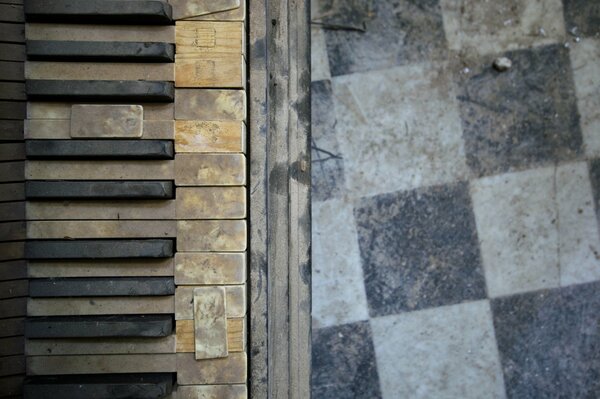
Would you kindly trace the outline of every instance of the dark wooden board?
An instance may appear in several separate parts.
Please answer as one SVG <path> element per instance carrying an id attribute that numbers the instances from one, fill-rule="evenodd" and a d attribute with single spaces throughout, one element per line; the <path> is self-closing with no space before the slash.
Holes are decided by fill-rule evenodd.
<path id="1" fill-rule="evenodd" d="M 172 181 L 26 181 L 25 186 L 26 198 L 30 200 L 39 199 L 153 199 L 170 199 L 174 198 L 175 191 L 174 186 Z"/>
<path id="2" fill-rule="evenodd" d="M 12 356 L 0 357 L 0 377 L 10 376 L 13 375 L 17 375 L 25 373 L 25 360 L 24 356 L 20 355 L 16 355 Z"/>
<path id="3" fill-rule="evenodd" d="M 0 319 L 0 337 L 4 338 L 5 337 L 19 336 L 24 334 L 24 317 L 17 317 L 19 318 Z"/>
<path id="4" fill-rule="evenodd" d="M 20 82 L 24 81 L 24 65 L 22 62 L 8 61 L 0 61 L 0 80 L 5 81 L 16 81 Z"/>
<path id="5" fill-rule="evenodd" d="M 27 158 L 34 159 L 88 159 L 92 158 L 113 159 L 174 159 L 174 146 L 173 141 L 169 140 L 74 140 L 26 140 L 26 150 Z"/>
<path id="6" fill-rule="evenodd" d="M 58 260 L 77 259 L 111 259 L 134 258 L 165 258 L 172 257 L 174 253 L 174 246 L 172 240 L 151 239 L 145 240 L 60 240 L 28 241 L 25 245 L 25 257 L 28 259 L 54 259 Z"/>
<path id="7" fill-rule="evenodd" d="M 123 277 L 117 278 L 100 277 L 96 278 L 68 278 L 34 279 L 30 280 L 29 285 L 29 293 L 30 297 L 85 297 L 108 296 L 153 296 L 174 295 L 175 291 L 174 279 L 171 277 Z"/>
<path id="8" fill-rule="evenodd" d="M 0 61 L 25 61 L 26 57 L 25 45 L 21 44 L 0 43 Z"/>
<path id="9" fill-rule="evenodd" d="M 3 42 L 24 43 L 25 41 L 25 25 L 21 23 L 16 23 L 0 22 L 0 38 Z"/>
<path id="10" fill-rule="evenodd" d="M 20 23 L 24 22 L 24 11 L 22 5 L 12 4 L 3 4 L 8 2 L 6 0 L 2 0 L 2 4 L 0 4 L 0 21 L 7 22 L 16 22 Z"/>
<path id="11" fill-rule="evenodd" d="M 101 61 L 124 62 L 132 61 L 137 62 L 174 62 L 174 57 L 175 49 L 174 45 L 169 43 L 147 42 L 100 42 L 78 41 L 59 41 L 31 40 L 27 42 L 27 56 L 29 60 L 60 61 Z"/>
<path id="12" fill-rule="evenodd" d="M 24 338 L 21 336 L 16 336 L 14 337 L 0 338 L 0 356 L 9 356 L 23 354 L 24 352 Z"/>
<path id="13" fill-rule="evenodd" d="M 26 102 L 8 101 L 0 101 L 0 119 L 15 120 L 21 120 L 25 119 L 26 115 Z M 22 133 L 20 137 L 22 140 Z M 2 51 L 0 47 L 0 53 Z"/>
<path id="14" fill-rule="evenodd" d="M 60 101 L 105 101 L 109 100 L 131 102 L 139 101 L 154 102 L 172 102 L 174 98 L 174 86 L 173 82 L 151 81 L 131 81 L 117 80 L 113 81 L 103 80 L 27 80 L 26 85 L 26 92 L 30 100 Z"/>
<path id="15" fill-rule="evenodd" d="M 5 299 L 23 297 L 28 295 L 28 280 L 22 279 L 24 280 L 18 280 L 0 281 L 0 299 Z"/>

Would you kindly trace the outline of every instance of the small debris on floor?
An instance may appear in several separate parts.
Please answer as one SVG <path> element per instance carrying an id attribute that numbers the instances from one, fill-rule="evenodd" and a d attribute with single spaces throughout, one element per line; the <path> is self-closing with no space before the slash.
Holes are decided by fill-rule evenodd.
<path id="1" fill-rule="evenodd" d="M 493 65 L 493 66 L 497 71 L 502 72 L 509 70 L 512 66 L 512 61 L 506 57 L 499 57 L 494 60 Z"/>

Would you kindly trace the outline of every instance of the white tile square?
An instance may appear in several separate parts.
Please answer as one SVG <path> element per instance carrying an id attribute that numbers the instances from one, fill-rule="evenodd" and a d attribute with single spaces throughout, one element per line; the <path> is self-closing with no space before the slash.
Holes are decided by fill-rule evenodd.
<path id="1" fill-rule="evenodd" d="M 478 54 L 492 54 L 506 51 L 559 42 L 566 40 L 563 12 L 562 0 L 538 0 L 534 1 L 514 0 L 496 0 L 492 1 L 470 0 L 441 0 L 445 32 L 450 50 L 463 51 L 467 58 L 471 52 Z"/>
<path id="2" fill-rule="evenodd" d="M 468 172 L 465 160 L 461 123 L 456 102 L 454 86 L 449 80 L 443 64 L 438 70 L 424 63 L 384 70 L 336 77 L 332 80 L 337 119 L 336 133 L 344 161 L 347 189 L 354 198 L 449 182 L 467 178 Z"/>
<path id="3" fill-rule="evenodd" d="M 368 320 L 368 310 L 363 276 L 354 221 L 352 205 L 342 200 L 332 200 L 312 204 L 312 260 L 313 264 L 312 285 L 312 308 L 313 328 L 319 328 L 359 321 Z"/>
<path id="4" fill-rule="evenodd" d="M 487 300 L 485 300 L 371 319 L 371 324 L 383 399 L 412 398 L 460 399 L 505 398 L 503 377 L 495 337 L 490 306 Z"/>
<path id="5" fill-rule="evenodd" d="M 571 163 L 560 166 L 537 169 L 482 178 L 471 183 L 471 193 L 489 297 L 495 297 L 594 280 L 598 278 L 600 263 L 593 253 L 599 246 L 598 230 L 594 214 L 591 188 L 586 163 Z"/>
<path id="6" fill-rule="evenodd" d="M 581 42 L 572 45 L 570 49 L 570 55 L 576 92 L 577 102 L 581 120 L 580 124 L 583 136 L 586 155 L 590 157 L 600 157 L 600 39 L 582 39 Z"/>
<path id="7" fill-rule="evenodd" d="M 317 27 L 311 27 L 311 81 L 327 80 L 331 78 L 330 70 L 325 40 L 325 36 L 323 30 Z"/>

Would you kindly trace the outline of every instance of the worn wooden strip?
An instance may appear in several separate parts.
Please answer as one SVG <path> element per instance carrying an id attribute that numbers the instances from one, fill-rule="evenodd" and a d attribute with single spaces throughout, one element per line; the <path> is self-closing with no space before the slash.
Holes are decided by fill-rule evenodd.
<path id="1" fill-rule="evenodd" d="M 4 43 L 0 43 L 0 61 L 25 61 L 26 57 L 25 50 L 25 45 L 19 44 Z"/>
<path id="2" fill-rule="evenodd" d="M 53 355 L 86 355 L 109 354 L 144 354 L 175 353 L 175 346 L 176 342 L 174 334 L 166 337 L 158 338 L 82 338 L 62 339 L 58 340 L 54 339 L 43 339 L 27 340 L 25 345 L 26 356 Z"/>
<path id="3" fill-rule="evenodd" d="M 24 318 L 18 317 L 19 318 L 0 319 L 0 338 L 23 335 L 24 331 Z"/>
<path id="4" fill-rule="evenodd" d="M 45 0 L 28 0 L 25 4 L 24 11 L 28 21 L 63 22 L 116 23 L 147 24 L 169 25 L 172 21 L 172 8 L 166 1 L 152 0 L 124 1 L 69 0 L 53 0 L 49 2 Z"/>
<path id="5" fill-rule="evenodd" d="M 158 296 L 156 297 L 115 297 L 107 298 L 103 297 L 85 298 L 63 298 L 41 299 L 29 299 L 27 305 L 27 316 L 67 316 L 90 315 L 108 315 L 121 314 L 125 315 L 134 314 L 167 314 L 174 313 L 174 296 Z"/>
<path id="6" fill-rule="evenodd" d="M 26 80 L 26 87 L 27 95 L 30 100 L 62 101 L 69 100 L 92 101 L 113 101 L 134 102 L 138 101 L 161 102 L 171 102 L 174 98 L 174 86 L 172 82 L 156 81 L 105 80 L 43 80 Z"/>
<path id="7" fill-rule="evenodd" d="M 0 378 L 0 396 L 4 397 L 7 399 L 19 399 L 23 396 L 21 396 L 23 388 L 24 375 L 19 375 L 15 376 L 4 377 Z"/>
<path id="8" fill-rule="evenodd" d="M 240 0 L 240 6 L 231 10 L 213 13 L 194 17 L 186 18 L 186 20 L 193 21 L 240 21 L 242 22 L 246 20 L 246 2 Z"/>
<path id="9" fill-rule="evenodd" d="M 78 239 L 117 238 L 158 238 L 175 237 L 177 233 L 177 225 L 175 221 L 104 221 L 88 221 L 30 221 L 27 225 L 27 238 L 32 239 Z"/>
<path id="10" fill-rule="evenodd" d="M 237 318 L 244 317 L 246 313 L 246 304 L 245 285 L 239 285 L 237 286 L 224 286 L 226 293 L 226 318 Z M 192 320 L 194 317 L 193 302 L 193 291 L 195 287 L 191 286 L 177 286 L 175 294 L 175 320 Z"/>
<path id="11" fill-rule="evenodd" d="M 0 202 L 9 201 L 20 201 L 25 199 L 24 183 L 0 183 Z"/>
<path id="12" fill-rule="evenodd" d="M 106 240 L 100 240 L 28 241 L 25 245 L 25 251 L 23 251 L 23 245 L 21 245 L 21 258 L 24 254 L 29 260 L 69 260 L 92 259 L 111 259 L 134 258 L 165 258 L 172 257 L 174 250 L 172 240 L 159 240 L 155 239 L 135 240 Z"/>
<path id="13" fill-rule="evenodd" d="M 176 37 L 177 55 L 206 53 L 213 54 L 227 54 L 240 55 L 245 53 L 245 37 L 244 24 L 240 22 L 186 21 L 178 21 L 176 24 Z"/>
<path id="14" fill-rule="evenodd" d="M 0 82 L 0 100 L 19 101 L 23 101 L 27 99 L 25 92 L 25 87 L 24 83 L 16 82 Z"/>
<path id="15" fill-rule="evenodd" d="M 23 354 L 24 352 L 24 337 L 9 337 L 7 338 L 0 338 L 0 356 L 7 356 Z"/>
<path id="16" fill-rule="evenodd" d="M 246 253 L 225 253 L 177 252 L 174 259 L 175 265 L 175 281 L 177 285 L 222 285 L 243 284 L 246 280 Z"/>
<path id="17" fill-rule="evenodd" d="M 28 159 L 53 159 L 57 158 L 78 159 L 103 158 L 106 159 L 173 159 L 174 155 L 174 149 L 173 142 L 169 140 L 101 140 L 90 139 L 84 140 L 73 139 L 71 140 L 29 140 L 24 144 L 17 144 L 26 149 Z M 3 148 L 0 144 L 0 155 L 1 157 Z"/>
<path id="18" fill-rule="evenodd" d="M 27 214 L 28 220 L 79 220 L 83 219 L 100 220 L 125 220 L 140 219 L 144 220 L 169 219 L 176 219 L 176 205 L 174 200 L 164 201 L 147 200 L 125 201 L 106 201 L 84 200 L 82 201 L 31 201 L 26 203 Z M 2 213 L 2 204 L 0 204 L 0 216 Z"/>
<path id="19" fill-rule="evenodd" d="M 58 181 L 26 181 L 26 196 L 28 200 L 41 199 L 151 199 L 157 200 L 162 199 L 173 199 L 175 192 L 172 181 L 67 181 L 62 180 Z"/>
<path id="20" fill-rule="evenodd" d="M 163 398 L 168 396 L 172 391 L 173 375 L 168 373 L 152 374 L 85 375 L 49 377 L 29 377 L 24 385 L 25 398 L 46 399 L 66 398 L 73 399 L 114 399 L 116 394 L 123 398 L 150 399 Z"/>
<path id="21" fill-rule="evenodd" d="M 26 35 L 28 40 L 90 41 L 101 42 L 156 42 L 175 43 L 175 26 L 137 26 L 115 25 L 94 25 L 72 24 L 51 24 L 29 23 L 26 26 Z M 23 51 L 23 58 L 18 60 L 24 60 L 24 48 Z"/>
<path id="22" fill-rule="evenodd" d="M 246 191 L 244 187 L 180 187 L 176 190 L 177 196 L 177 209 L 176 213 L 178 219 L 241 219 L 246 217 Z"/>
<path id="23" fill-rule="evenodd" d="M 86 61 L 141 62 L 174 62 L 174 57 L 175 49 L 173 44 L 156 42 L 108 42 L 60 41 L 38 40 L 29 40 L 27 43 L 27 56 L 29 60 L 60 61 Z"/>
<path id="24" fill-rule="evenodd" d="M 9 221 L 14 221 L 25 220 L 25 202 L 10 202 L 8 203 L 0 203 L 0 222 Z"/>
<path id="25" fill-rule="evenodd" d="M 10 281 L 0 281 L 0 299 L 14 298 L 27 296 L 29 291 L 28 288 L 28 280 L 12 280 Z"/>
<path id="26" fill-rule="evenodd" d="M 197 360 L 202 359 L 208 359 L 225 357 L 228 355 L 227 340 L 226 298 L 225 289 L 218 286 L 194 287 L 193 296 L 194 318 L 195 344 L 195 357 Z"/>
<path id="27" fill-rule="evenodd" d="M 22 143 L 0 143 L 0 161 L 17 161 L 25 159 L 25 145 Z"/>
<path id="28" fill-rule="evenodd" d="M 233 353 L 226 357 L 217 359 L 196 360 L 193 353 L 177 353 L 177 381 L 179 385 L 218 384 L 228 384 L 245 383 L 247 376 L 247 361 L 245 353 Z"/>
<path id="29" fill-rule="evenodd" d="M 244 91 L 240 90 L 193 89 L 177 89 L 175 95 L 175 119 L 180 120 L 197 120 L 220 121 L 245 121 L 246 117 L 246 96 Z"/>
<path id="30" fill-rule="evenodd" d="M 73 80 L 106 80 L 110 81 L 133 80 L 166 81 L 175 81 L 175 67 L 173 63 L 128 63 L 106 62 L 101 63 L 79 62 L 51 62 L 29 61 L 25 63 L 25 75 L 26 79 Z"/>
<path id="31" fill-rule="evenodd" d="M 23 140 L 24 124 L 22 120 L 0 120 L 0 141 L 18 141 Z"/>
<path id="32" fill-rule="evenodd" d="M 20 120 L 25 118 L 26 102 L 8 101 L 0 101 L 0 119 L 11 120 Z M 2 54 L 2 48 L 0 43 L 0 54 Z"/>
<path id="33" fill-rule="evenodd" d="M 177 239 L 178 251 L 187 252 L 242 252 L 246 250 L 247 234 L 246 222 L 242 220 L 222 220 L 216 221 L 204 220 L 177 221 Z"/>
<path id="34" fill-rule="evenodd" d="M 23 221 L 17 221 L 15 222 L 6 222 L 0 223 L 0 241 L 18 241 L 26 239 L 26 223 Z"/>
<path id="35" fill-rule="evenodd" d="M 0 4 L 0 21 L 9 22 L 24 22 L 24 11 L 22 5 L 12 4 Z"/>
<path id="36" fill-rule="evenodd" d="M 27 278 L 27 263 L 22 260 L 17 260 L 15 261 L 8 261 L 0 262 L 0 280 L 10 280 L 23 279 Z"/>
<path id="37" fill-rule="evenodd" d="M 177 387 L 177 399 L 196 399 L 200 398 L 205 399 L 248 399 L 246 385 L 242 384 L 229 384 L 225 385 L 190 385 Z"/>
<path id="38" fill-rule="evenodd" d="M 24 247 L 24 242 L 10 242 L 8 243 L 0 242 L 0 261 L 9 261 L 23 259 L 25 254 Z M 0 314 L 2 314 L 1 310 Z"/>
<path id="39" fill-rule="evenodd" d="M 33 279 L 29 281 L 29 296 L 33 298 L 41 298 L 46 297 L 50 298 L 67 297 L 101 297 L 124 296 L 155 296 L 174 295 L 175 287 L 173 277 L 99 277 L 87 278 L 83 277 L 75 278 L 60 278 L 40 279 Z M 27 286 L 25 285 L 25 293 Z"/>
<path id="40" fill-rule="evenodd" d="M 126 259 L 118 261 L 52 261 L 48 262 L 40 261 L 29 261 L 27 271 L 29 278 L 72 277 L 98 277 L 143 276 L 174 276 L 174 258 L 168 258 L 166 259 L 152 259 L 138 260 Z"/>
<path id="41" fill-rule="evenodd" d="M 173 330 L 173 324 L 171 315 L 112 315 L 108 316 L 71 316 L 41 317 L 27 318 L 25 326 L 25 336 L 30 339 L 50 339 L 53 343 L 58 338 L 104 338 L 153 338 L 170 336 Z"/>
<path id="42" fill-rule="evenodd" d="M 246 128 L 244 123 L 240 121 L 175 121 L 175 149 L 177 153 L 218 153 L 222 152 L 245 153 L 246 149 Z"/>
<path id="43" fill-rule="evenodd" d="M 71 116 L 72 105 L 85 105 L 65 102 L 29 102 L 27 105 L 27 119 L 34 120 L 40 119 L 45 120 L 69 120 Z M 142 107 L 144 120 L 146 125 L 151 121 L 164 121 L 174 119 L 174 104 L 146 103 L 137 103 L 137 105 Z M 99 104 L 90 104 L 94 106 Z"/>
<path id="44" fill-rule="evenodd" d="M 175 66 L 175 85 L 179 88 L 225 88 L 238 89 L 245 88 L 246 76 L 246 70 L 244 57 L 238 54 L 216 53 L 208 53 L 204 54 L 188 54 L 176 55 Z"/>
<path id="45" fill-rule="evenodd" d="M 0 79 L 8 81 L 17 81 L 21 82 L 24 81 L 24 63 L 20 62 L 4 61 L 0 61 Z"/>
<path id="46" fill-rule="evenodd" d="M 77 104 L 72 106 L 71 110 L 70 127 L 70 133 L 71 137 L 80 138 L 138 138 L 142 136 L 143 128 L 143 110 L 142 106 L 136 105 L 101 105 Z"/>
<path id="47" fill-rule="evenodd" d="M 177 362 L 174 354 L 129 354 L 125 355 L 107 355 L 71 356 L 67 355 L 63 356 L 35 356 L 27 358 L 27 375 L 33 375 L 94 374 L 121 373 L 156 373 L 173 372 L 177 371 Z"/>
<path id="48" fill-rule="evenodd" d="M 241 154 L 176 154 L 175 159 L 175 182 L 177 186 L 238 186 L 245 185 L 246 179 L 246 160 L 245 155 Z"/>
<path id="49" fill-rule="evenodd" d="M 19 182 L 24 180 L 24 162 L 4 162 L 0 164 L 0 182 Z"/>
<path id="50" fill-rule="evenodd" d="M 246 339 L 246 335 L 245 318 L 227 318 L 227 344 L 229 353 L 240 352 L 245 351 Z M 194 320 L 176 320 L 177 346 L 177 353 L 191 353 L 195 352 L 195 343 Z"/>
<path id="51" fill-rule="evenodd" d="M 150 179 L 155 180 L 159 179 L 164 180 L 169 180 L 173 178 L 174 172 L 174 163 L 171 161 L 121 161 L 117 162 L 111 161 L 27 161 L 25 169 L 25 176 L 30 180 L 100 180 L 110 177 L 111 180 L 141 180 Z M 0 168 L 0 180 L 2 175 Z"/>
<path id="52" fill-rule="evenodd" d="M 56 119 L 34 119 L 25 121 L 24 129 L 25 131 L 24 135 L 26 139 L 71 139 L 71 124 L 70 120 Z M 149 120 L 143 122 L 143 131 L 141 139 L 166 139 L 170 140 L 174 139 L 174 121 L 170 120 Z"/>
<path id="53" fill-rule="evenodd" d="M 0 22 L 0 37 L 2 41 L 7 42 L 21 43 L 25 42 L 25 25 L 18 23 L 4 23 Z"/>
<path id="54" fill-rule="evenodd" d="M 173 8 L 173 19 L 178 20 L 187 18 L 230 10 L 239 7 L 243 1 L 237 0 L 214 0 L 210 1 L 194 0 L 169 0 L 169 2 Z"/>
<path id="55" fill-rule="evenodd" d="M 0 358 L 0 377 L 22 374 L 25 372 L 25 358 L 21 355 L 14 356 L 9 356 Z"/>

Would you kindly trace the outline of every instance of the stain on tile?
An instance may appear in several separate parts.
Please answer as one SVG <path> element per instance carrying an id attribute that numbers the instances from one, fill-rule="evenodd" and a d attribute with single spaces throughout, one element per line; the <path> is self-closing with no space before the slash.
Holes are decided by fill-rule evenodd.
<path id="1" fill-rule="evenodd" d="M 600 36 L 600 3 L 596 0 L 563 0 L 564 8 L 564 14 L 566 27 L 572 36 L 578 36 L 580 35 L 585 37 Z"/>
<path id="2" fill-rule="evenodd" d="M 358 0 L 353 2 L 353 8 L 371 10 L 366 21 L 364 32 L 348 30 L 326 30 L 325 35 L 332 76 L 382 69 L 432 59 L 443 59 L 446 53 L 446 43 L 439 0 Z M 322 3 L 321 10 L 326 10 L 332 1 Z"/>
<path id="3" fill-rule="evenodd" d="M 367 297 L 371 317 L 380 316 L 485 298 L 486 293 L 480 258 L 478 242 L 468 189 L 465 183 L 432 187 L 408 192 L 391 193 L 363 199 L 355 210 Z"/>
<path id="4" fill-rule="evenodd" d="M 505 395 L 502 372 L 495 339 L 490 306 L 487 300 L 484 300 L 372 319 L 371 323 L 383 398 L 401 398 L 420 399 L 443 398 L 479 399 L 483 398 L 504 399 Z"/>
<path id="5" fill-rule="evenodd" d="M 540 291 L 496 299 L 492 301 L 495 331 L 501 358 L 508 398 L 596 398 L 600 396 L 600 282 L 586 284 L 557 289 Z"/>
<path id="6" fill-rule="evenodd" d="M 340 196 L 345 183 L 344 176 L 344 162 L 335 133 L 335 111 L 330 80 L 316 81 L 311 84 L 312 149 L 312 198 L 316 201 L 322 201 Z"/>
<path id="7" fill-rule="evenodd" d="M 561 161 L 576 159 L 582 154 L 582 140 L 568 50 L 561 45 L 551 45 L 533 49 L 510 52 L 504 54 L 514 64 L 508 72 L 497 72 L 491 65 L 495 56 L 483 57 L 482 63 L 460 82 L 459 98 L 467 163 L 475 174 L 481 176 L 528 168 Z"/>
<path id="8" fill-rule="evenodd" d="M 320 399 L 374 399 L 381 398 L 371 330 L 367 321 L 314 330 L 312 341 L 312 374 L 311 381 L 312 397 Z"/>

